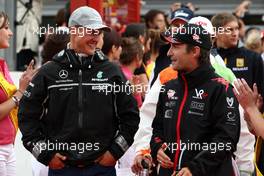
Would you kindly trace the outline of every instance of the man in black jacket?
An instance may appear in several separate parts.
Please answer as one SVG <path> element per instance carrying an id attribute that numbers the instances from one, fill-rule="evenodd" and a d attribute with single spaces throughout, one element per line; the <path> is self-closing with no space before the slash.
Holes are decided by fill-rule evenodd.
<path id="1" fill-rule="evenodd" d="M 23 136 L 22 138 L 24 146 L 42 163 L 49 166 L 49 176 L 55 176 L 59 175 L 68 176 L 76 176 L 80 175 L 93 176 L 97 175 L 104 176 L 111 176 L 116 175 L 114 166 L 116 162 L 126 151 L 133 142 L 134 135 L 138 128 L 139 118 L 136 102 L 131 94 L 131 90 L 118 66 L 109 62 L 102 52 L 95 49 L 103 30 L 111 30 L 107 26 L 103 25 L 101 17 L 97 11 L 88 7 L 80 7 L 74 11 L 69 20 L 70 32 L 70 42 L 68 48 L 62 51 L 50 62 L 41 67 L 38 73 L 32 81 L 26 91 L 20 103 L 19 112 L 19 126 Z"/>
<path id="2" fill-rule="evenodd" d="M 237 18 L 233 15 L 228 13 L 221 13 L 216 15 L 211 19 L 212 23 L 216 30 L 215 45 L 219 55 L 223 58 L 226 65 L 229 68 L 233 71 L 237 78 L 244 78 L 250 87 L 253 88 L 253 84 L 256 83 L 260 93 L 264 98 L 264 72 L 263 61 L 261 55 L 252 51 L 248 50 L 243 47 L 238 47 L 239 35 L 239 26 Z"/>
<path id="3" fill-rule="evenodd" d="M 166 176 L 177 175 L 186 176 L 224 176 L 233 176 L 232 159 L 232 155 L 235 150 L 239 138 L 240 128 L 240 119 L 238 107 L 238 103 L 233 94 L 231 85 L 226 81 L 215 74 L 209 60 L 210 49 L 212 45 L 210 35 L 200 26 L 193 24 L 185 24 L 179 31 L 171 35 L 163 37 L 171 44 L 168 54 L 171 57 L 173 69 L 178 71 L 178 78 L 170 81 L 164 85 L 164 91 L 160 92 L 156 114 L 152 125 L 153 129 L 153 135 L 150 143 L 152 158 L 160 164 L 159 176 Z"/>

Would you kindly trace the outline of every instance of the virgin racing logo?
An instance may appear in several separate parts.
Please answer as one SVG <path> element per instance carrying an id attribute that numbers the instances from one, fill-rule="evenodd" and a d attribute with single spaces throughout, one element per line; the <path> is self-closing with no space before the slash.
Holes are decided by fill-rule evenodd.
<path id="1" fill-rule="evenodd" d="M 199 90 L 195 88 L 195 91 L 196 95 L 191 97 L 195 99 L 200 99 L 200 100 L 204 99 L 209 95 L 206 93 L 205 92 L 203 89 Z"/>

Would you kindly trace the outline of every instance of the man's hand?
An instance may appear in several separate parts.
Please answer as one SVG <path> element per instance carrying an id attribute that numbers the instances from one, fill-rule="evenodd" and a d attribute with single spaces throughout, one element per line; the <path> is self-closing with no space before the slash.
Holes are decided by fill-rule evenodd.
<path id="1" fill-rule="evenodd" d="M 241 106 L 242 106 L 245 111 L 247 111 L 248 108 L 252 108 L 252 107 L 256 106 L 256 95 L 255 97 L 256 92 L 253 92 L 251 88 L 248 85 L 244 79 L 237 79 L 234 83 L 236 90 L 234 88 L 234 93 Z"/>
<path id="2" fill-rule="evenodd" d="M 180 9 L 182 4 L 183 3 L 177 2 L 175 3 L 173 3 L 170 7 L 170 11 L 173 12 L 176 10 Z"/>
<path id="3" fill-rule="evenodd" d="M 252 3 L 252 1 L 250 0 L 245 0 L 237 6 L 235 10 L 235 13 L 237 17 L 243 18 L 245 14 L 249 9 L 249 8 Z"/>
<path id="4" fill-rule="evenodd" d="M 178 172 L 178 173 L 177 175 L 175 171 L 172 175 L 173 176 L 192 176 L 192 174 L 188 168 L 187 167 L 183 168 Z"/>
<path id="5" fill-rule="evenodd" d="M 149 170 L 150 169 L 152 165 L 152 161 L 151 157 L 147 157 L 143 155 L 137 155 L 134 160 L 134 162 L 131 168 L 133 173 L 137 174 L 138 175 L 143 168 L 142 163 L 141 165 L 143 158 L 145 161 L 146 162 L 147 162 L 149 166 Z"/>
<path id="6" fill-rule="evenodd" d="M 109 151 L 106 151 L 102 156 L 97 159 L 99 160 L 96 160 L 97 163 L 103 166 L 115 166 L 116 162 L 116 161 L 115 159 Z"/>
<path id="7" fill-rule="evenodd" d="M 54 169 L 60 169 L 64 168 L 65 165 L 63 161 L 65 161 L 67 159 L 66 156 L 61 155 L 60 153 L 56 153 L 49 163 L 49 168 Z"/>
<path id="8" fill-rule="evenodd" d="M 161 167 L 166 168 L 172 168 L 174 163 L 173 163 L 169 157 L 164 153 L 164 148 L 161 147 L 158 151 L 157 156 L 157 160 L 161 166 Z"/>
<path id="9" fill-rule="evenodd" d="M 258 89 L 256 83 L 254 83 L 253 86 L 253 94 L 255 101 L 257 108 L 258 106 L 259 111 L 261 111 L 263 104 L 263 99 L 261 95 L 261 94 L 258 93 Z"/>

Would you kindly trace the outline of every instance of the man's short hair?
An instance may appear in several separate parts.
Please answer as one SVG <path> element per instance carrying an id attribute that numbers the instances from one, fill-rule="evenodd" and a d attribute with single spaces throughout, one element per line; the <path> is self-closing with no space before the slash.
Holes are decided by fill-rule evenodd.
<path id="1" fill-rule="evenodd" d="M 201 65 L 205 64 L 209 64 L 210 62 L 210 51 L 203 48 L 200 48 L 200 55 L 198 59 L 199 64 Z M 187 44 L 186 47 L 186 52 L 189 53 L 195 46 L 191 44 Z"/>
<path id="2" fill-rule="evenodd" d="M 66 10 L 67 9 L 63 8 L 59 10 L 56 15 L 55 20 L 55 21 L 58 26 L 62 26 L 64 22 L 65 24 L 67 22 L 66 19 Z"/>
<path id="3" fill-rule="evenodd" d="M 127 26 L 125 30 L 123 34 L 122 32 L 122 37 L 132 37 L 138 39 L 139 39 L 140 35 L 141 36 L 145 37 L 146 33 L 146 28 L 144 24 L 142 23 L 132 23 L 128 25 Z"/>
<path id="4" fill-rule="evenodd" d="M 101 50 L 102 50 L 102 52 L 106 55 L 108 55 L 112 48 L 112 46 L 118 47 L 121 46 L 121 36 L 116 32 L 118 31 L 113 30 L 110 32 L 105 32 L 104 34 L 104 38 L 103 36 L 104 43 Z"/>
<path id="5" fill-rule="evenodd" d="M 122 39 L 122 51 L 120 57 L 120 63 L 124 65 L 128 65 L 132 63 L 135 58 L 135 57 L 139 56 L 138 57 L 141 61 L 143 58 L 143 48 L 141 44 L 137 39 L 131 37 L 129 38 L 125 37 L 123 38 Z"/>
<path id="6" fill-rule="evenodd" d="M 225 26 L 227 23 L 234 21 L 238 22 L 237 18 L 233 15 L 229 13 L 219 13 L 212 17 L 211 21 L 213 26 L 216 28 L 216 31 L 221 27 Z"/>

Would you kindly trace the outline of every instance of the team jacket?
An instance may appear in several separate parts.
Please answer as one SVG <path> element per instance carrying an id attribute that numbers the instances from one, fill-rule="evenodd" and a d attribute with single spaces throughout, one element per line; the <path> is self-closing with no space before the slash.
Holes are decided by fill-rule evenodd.
<path id="1" fill-rule="evenodd" d="M 251 88 L 253 87 L 253 83 L 257 84 L 258 89 L 262 96 L 264 96 L 264 74 L 263 61 L 261 55 L 246 49 L 243 47 L 239 48 L 235 47 L 235 48 L 224 49 L 222 48 L 218 48 L 217 51 L 222 58 L 223 58 L 225 63 L 227 67 L 231 69 L 238 79 L 239 78 L 244 78 Z"/>
<path id="2" fill-rule="evenodd" d="M 130 88 L 118 66 L 110 62 L 100 51 L 96 51 L 93 57 L 90 58 L 80 57 L 71 50 L 68 49 L 61 52 L 50 62 L 42 66 L 28 87 L 20 103 L 19 110 L 19 126 L 23 136 L 22 138 L 24 146 L 42 163 L 47 165 L 51 159 L 54 153 L 58 152 L 67 156 L 66 162 L 70 165 L 89 164 L 99 157 L 107 150 L 111 152 L 115 159 L 119 159 L 133 142 L 134 135 L 138 128 L 139 118 L 139 114 L 136 102 L 131 93 Z"/>
<path id="3" fill-rule="evenodd" d="M 231 157 L 236 148 L 239 137 L 240 129 L 240 118 L 239 114 L 238 103 L 233 94 L 231 85 L 222 78 L 217 77 L 212 68 L 207 65 L 199 68 L 188 74 L 179 73 L 178 78 L 170 81 L 161 89 L 157 106 L 156 115 L 152 124 L 153 129 L 153 133 L 150 144 L 152 157 L 156 160 L 158 150 L 165 142 L 168 146 L 166 153 L 174 163 L 174 170 L 178 170 L 184 167 L 188 167 L 194 176 L 223 176 L 221 175 L 231 176 L 233 173 Z M 164 176 L 171 175 L 173 170 L 161 168 L 158 175 Z"/>

